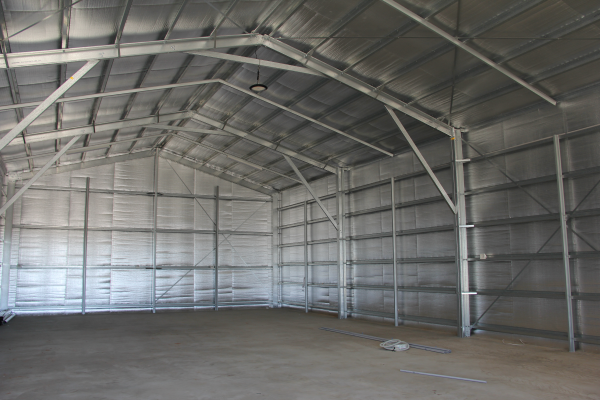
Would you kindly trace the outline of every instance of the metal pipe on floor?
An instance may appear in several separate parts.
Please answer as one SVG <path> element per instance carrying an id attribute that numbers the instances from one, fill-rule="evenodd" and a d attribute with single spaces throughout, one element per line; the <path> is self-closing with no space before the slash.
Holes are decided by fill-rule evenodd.
<path id="1" fill-rule="evenodd" d="M 11 253 L 12 242 L 13 220 L 13 204 L 7 208 L 5 217 L 4 240 L 3 247 L 2 270 L 0 293 L 0 310 L 8 310 L 10 285 L 10 275 Z M 6 201 L 9 201 L 11 197 L 15 194 L 15 181 L 9 181 L 7 185 L 7 194 Z"/>
<path id="2" fill-rule="evenodd" d="M 90 179 L 89 176 L 86 180 L 85 205 L 84 208 L 84 220 L 83 243 L 83 251 L 82 274 L 82 314 L 85 315 L 86 309 L 86 298 L 87 264 L 88 231 L 89 210 L 90 192 Z"/>
<path id="3" fill-rule="evenodd" d="M 566 298 L 569 349 L 570 353 L 575 351 L 574 329 L 572 297 L 571 277 L 567 225 L 567 219 L 564 192 L 563 175 L 560 145 L 560 140 L 558 135 L 554 135 L 554 151 L 556 170 L 558 195 L 560 210 L 561 236 L 562 241 L 563 259 L 565 279 L 565 294 Z"/>
<path id="4" fill-rule="evenodd" d="M 481 383 L 487 383 L 487 381 L 467 378 L 458 377 L 443 375 L 428 373 L 414 371 L 406 370 L 399 370 L 402 372 L 415 374 L 431 376 L 459 380 L 474 382 Z"/>

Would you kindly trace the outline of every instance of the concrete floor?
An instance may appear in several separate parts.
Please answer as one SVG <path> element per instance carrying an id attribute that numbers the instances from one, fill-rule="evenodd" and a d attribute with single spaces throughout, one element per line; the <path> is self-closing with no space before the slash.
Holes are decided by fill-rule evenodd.
<path id="1" fill-rule="evenodd" d="M 530 345 L 511 347 L 497 338 L 479 336 L 463 339 L 441 332 L 394 326 L 361 320 L 338 320 L 332 316 L 287 309 L 262 310 L 222 310 L 218 312 L 189 312 L 150 314 L 127 314 L 18 317 L 0 329 L 0 399 L 6 399 L 268 399 L 391 399 L 600 399 L 600 355 L 581 352 L 571 354 L 564 350 Z M 440 354 L 413 349 L 399 353 L 380 350 L 377 342 L 318 330 L 320 325 L 452 349 L 452 354 Z M 487 384 L 476 383 L 403 373 L 402 369 L 488 380 Z"/>

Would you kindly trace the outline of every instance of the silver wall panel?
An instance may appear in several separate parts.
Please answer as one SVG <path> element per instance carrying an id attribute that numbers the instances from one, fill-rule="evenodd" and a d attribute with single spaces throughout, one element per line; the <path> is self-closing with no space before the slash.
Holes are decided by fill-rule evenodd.
<path id="1" fill-rule="evenodd" d="M 151 277 L 152 271 L 148 269 L 134 270 L 126 270 L 112 269 L 111 274 L 110 305 L 122 305 L 151 304 Z"/>
<path id="2" fill-rule="evenodd" d="M 158 270 L 157 273 L 156 288 L 157 304 L 180 303 L 194 303 L 194 270 Z"/>

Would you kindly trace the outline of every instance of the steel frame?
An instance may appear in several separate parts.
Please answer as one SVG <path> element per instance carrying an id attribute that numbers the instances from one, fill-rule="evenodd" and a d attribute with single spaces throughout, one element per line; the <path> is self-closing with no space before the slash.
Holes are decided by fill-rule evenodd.
<path id="1" fill-rule="evenodd" d="M 600 295 L 593 293 L 536 291 L 510 290 L 509 288 L 533 260 L 565 260 L 565 253 L 568 260 L 582 259 L 598 257 L 600 251 L 576 252 L 565 250 L 560 253 L 541 253 L 545 244 L 535 254 L 506 254 L 488 255 L 486 260 L 473 255 L 465 257 L 467 262 L 490 262 L 523 260 L 528 262 L 504 290 L 477 289 L 476 296 L 491 296 L 495 298 L 489 308 L 502 296 L 558 299 L 567 297 L 568 302 L 575 300 L 592 301 L 600 301 Z M 445 320 L 443 324 L 456 326 L 468 336 L 471 330 L 491 330 L 571 340 L 575 343 L 598 343 L 599 338 L 574 333 L 548 332 L 531 329 L 495 326 L 479 322 L 484 313 L 470 326 L 468 319 L 453 321 Z M 477 227 L 527 223 L 539 221 L 561 221 L 560 213 L 542 214 L 542 215 L 475 222 L 457 221 L 458 228 L 452 225 L 402 231 L 396 231 L 396 235 L 411 235 L 432 232 L 460 230 L 460 225 L 465 232 L 469 223 Z M 517 181 L 463 192 L 465 196 L 514 188 L 523 190 L 523 186 L 556 181 L 561 178 L 577 178 L 596 174 L 600 171 L 598 167 L 564 173 L 522 181 Z M 470 162 L 485 161 L 492 157 L 525 150 L 535 146 L 557 143 L 559 139 L 576 137 L 597 132 L 599 127 L 593 126 L 548 138 L 541 139 L 509 148 L 480 155 L 471 159 Z M 563 213 L 565 222 L 569 219 L 594 215 L 600 215 L 600 209 L 578 210 L 580 206 L 600 184 L 599 180 L 574 209 Z M 419 258 L 399 258 L 395 260 L 397 264 L 432 263 L 445 263 L 449 265 L 457 263 L 455 257 L 421 257 Z M 470 293 L 463 296 L 454 288 L 405 287 L 399 286 L 398 291 L 428 292 L 454 295 L 469 300 Z M 394 259 L 374 260 L 360 260 L 352 259 L 346 261 L 348 265 L 394 264 Z M 388 179 L 345 190 L 346 194 L 390 184 Z M 442 196 L 395 204 L 395 207 L 411 206 L 444 200 Z M 393 290 L 393 286 L 357 285 L 347 285 L 350 290 Z M 388 206 L 384 206 L 345 214 L 345 218 L 390 210 Z M 383 237 L 393 237 L 392 231 L 379 234 L 355 236 L 348 236 L 345 240 L 359 240 Z M 349 309 L 348 313 L 363 314 L 394 319 L 394 313 L 378 313 L 371 311 Z M 433 166 L 433 170 L 447 169 L 455 165 L 461 167 L 466 160 L 462 160 L 462 154 L 456 154 L 456 146 L 454 159 L 462 162 Z M 394 177 L 393 181 L 426 175 L 426 170 Z M 399 315 L 400 320 L 424 322 L 428 317 L 415 317 Z M 334 238 L 310 241 L 306 245 L 337 242 Z M 302 206 L 302 202 L 279 207 L 279 212 Z M 335 262 L 314 260 L 308 265 L 335 265 Z M 280 225 L 279 230 L 295 227 L 305 222 Z M 280 248 L 295 246 L 304 246 L 303 242 L 280 244 Z M 333 288 L 333 284 L 311 283 L 312 287 Z M 324 222 L 326 218 L 319 218 L 306 221 L 307 224 Z M 280 263 L 280 268 L 299 264 L 293 263 Z M 335 195 L 321 196 L 320 200 L 333 199 Z M 302 284 L 297 282 L 281 282 L 281 285 L 291 285 Z M 312 307 L 312 309 L 326 309 L 334 312 L 334 308 Z M 457 132 L 456 144 L 461 140 L 461 132 Z M 284 302 L 284 305 L 297 306 L 292 302 Z M 562 229 L 559 227 L 547 242 Z M 441 323 L 431 318 L 428 323 Z M 575 316 L 568 316 L 568 321 L 574 320 Z M 463 302 L 462 309 L 468 309 L 467 305 Z"/>
<path id="2" fill-rule="evenodd" d="M 446 40 L 477 58 L 489 66 L 493 68 L 553 105 L 557 104 L 556 100 L 555 100 L 542 91 L 534 87 L 518 76 L 501 66 L 471 47 L 457 39 L 440 28 L 393 0 L 380 0 L 388 5 L 432 31 Z"/>
<path id="3" fill-rule="evenodd" d="M 11 265 L 13 226 L 13 212 L 14 208 L 11 204 L 7 209 L 5 217 L 3 248 L 2 269 L 0 292 L 0 311 L 9 309 L 9 303 L 10 281 L 10 265 Z M 15 182 L 9 181 L 7 185 L 7 193 L 6 197 L 8 201 L 15 195 Z"/>
<path id="4" fill-rule="evenodd" d="M 93 60 L 89 61 L 64 83 L 57 89 L 45 100 L 24 118 L 12 129 L 0 139 L 0 151 L 5 147 L 17 136 L 21 133 L 38 117 L 47 109 L 60 97 L 68 90 L 96 65 L 99 61 Z"/>

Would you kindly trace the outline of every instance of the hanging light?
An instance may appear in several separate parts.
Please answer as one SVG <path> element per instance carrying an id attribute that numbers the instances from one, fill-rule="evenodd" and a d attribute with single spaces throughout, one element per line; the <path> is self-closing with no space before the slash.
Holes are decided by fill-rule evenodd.
<path id="1" fill-rule="evenodd" d="M 256 51 L 255 52 L 255 56 L 258 60 L 257 78 L 256 79 L 257 83 L 250 86 L 249 89 L 257 93 L 259 93 L 267 90 L 268 88 L 266 85 L 259 83 L 260 73 L 260 60 L 257 56 Z"/>

